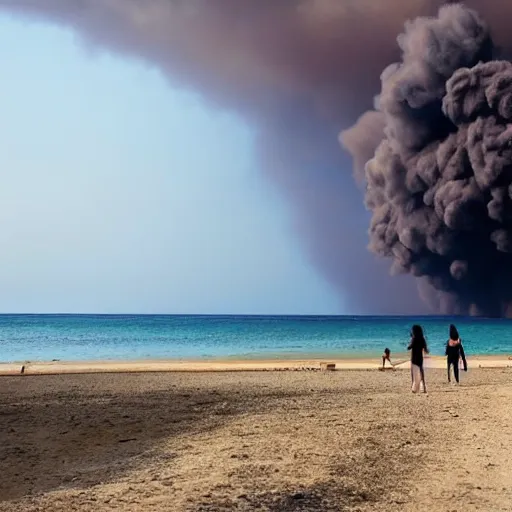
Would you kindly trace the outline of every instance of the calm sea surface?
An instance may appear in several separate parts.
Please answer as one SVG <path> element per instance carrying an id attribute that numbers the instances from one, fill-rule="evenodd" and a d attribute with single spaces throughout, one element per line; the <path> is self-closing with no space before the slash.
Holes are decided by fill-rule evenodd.
<path id="1" fill-rule="evenodd" d="M 431 317 L 427 318 L 392 317 L 246 316 L 83 315 L 0 315 L 0 362 L 23 361 L 126 359 L 154 359 L 165 358 L 190 359 L 235 357 L 242 358 L 271 357 L 341 356 L 346 357 L 379 356 L 387 345 L 395 353 L 405 353 L 411 325 L 417 322 L 424 326 L 432 354 L 442 354 L 450 322 L 454 322 L 459 329 L 467 352 L 471 354 L 512 354 L 512 320 L 499 320 Z"/>

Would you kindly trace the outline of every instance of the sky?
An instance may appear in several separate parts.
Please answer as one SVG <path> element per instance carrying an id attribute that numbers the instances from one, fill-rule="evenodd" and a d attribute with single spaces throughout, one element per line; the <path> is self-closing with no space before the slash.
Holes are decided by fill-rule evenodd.
<path id="1" fill-rule="evenodd" d="M 335 314 L 344 312 L 344 302 L 310 265 L 292 228 L 292 220 L 285 201 L 257 169 L 251 128 L 233 114 L 208 108 L 194 92 L 174 88 L 158 71 L 145 63 L 85 48 L 69 30 L 40 23 L 28 23 L 0 15 L 0 59 L 3 65 L 0 86 L 0 168 L 2 176 L 0 191 L 0 312 L 71 313 Z"/>

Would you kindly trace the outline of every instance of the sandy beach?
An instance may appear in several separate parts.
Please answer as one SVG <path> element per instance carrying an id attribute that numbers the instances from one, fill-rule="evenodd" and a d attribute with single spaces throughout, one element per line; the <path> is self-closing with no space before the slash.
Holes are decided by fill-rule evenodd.
<path id="1" fill-rule="evenodd" d="M 220 511 L 371 510 L 386 511 L 511 510 L 512 438 L 512 368 L 470 368 L 459 387 L 447 384 L 444 370 L 428 369 L 428 395 L 409 393 L 409 371 L 382 372 L 363 370 L 328 372 L 201 372 L 113 373 L 1 377 L 0 382 L 0 444 L 2 467 L 0 474 L 0 511 Z"/>
<path id="2" fill-rule="evenodd" d="M 224 359 L 202 360 L 155 360 L 133 361 L 83 361 L 73 362 L 65 361 L 0 363 L 0 375 L 48 375 L 94 373 L 163 372 L 212 372 L 298 370 L 320 370 L 322 362 L 334 363 L 337 370 L 369 370 L 378 369 L 381 365 L 379 358 L 330 358 L 315 358 L 293 359 L 289 358 L 261 359 Z M 512 359 L 508 356 L 477 356 L 471 358 L 469 362 L 469 368 L 501 368 L 512 367 Z M 442 369 L 446 367 L 446 358 L 438 356 L 427 356 L 425 360 L 425 367 L 435 369 Z M 396 365 L 397 369 L 409 369 L 409 354 L 398 354 L 392 360 L 401 364 Z"/>

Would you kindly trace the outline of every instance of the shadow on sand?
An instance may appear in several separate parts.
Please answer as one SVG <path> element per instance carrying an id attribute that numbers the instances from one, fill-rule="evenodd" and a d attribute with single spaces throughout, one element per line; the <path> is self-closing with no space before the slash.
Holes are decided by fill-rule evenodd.
<path id="1" fill-rule="evenodd" d="M 317 383 L 311 390 L 302 376 L 283 376 L 289 381 L 285 389 L 268 385 L 255 377 L 252 384 L 239 387 L 223 377 L 188 377 L 180 381 L 179 375 L 156 376 L 147 374 L 105 375 L 84 376 L 7 377 L 0 379 L 0 458 L 2 465 L 0 476 L 0 501 L 15 500 L 63 488 L 86 490 L 96 485 L 116 482 L 132 471 L 161 461 L 171 467 L 179 453 L 181 441 L 186 445 L 188 436 L 215 431 L 240 415 L 287 409 L 294 415 L 294 410 L 300 410 L 302 396 L 309 405 L 313 391 L 328 412 L 344 403 L 369 408 L 369 398 L 355 382 L 344 385 L 342 395 L 338 388 L 329 384 L 332 377 L 308 377 Z M 374 421 L 363 428 L 350 444 L 348 439 L 342 439 L 342 445 L 334 447 L 333 458 L 325 461 L 331 477 L 310 487 L 257 488 L 247 479 L 245 495 L 232 494 L 225 502 L 217 502 L 215 497 L 197 500 L 195 510 L 207 511 L 260 509 L 269 511 L 338 510 L 374 504 L 385 498 L 388 490 L 394 488 L 413 472 L 419 460 L 409 456 L 410 445 L 402 446 L 399 430 L 393 429 L 387 419 L 382 425 L 390 431 L 375 430 L 382 426 Z M 161 449 L 161 443 L 168 443 L 166 451 Z M 378 403 L 375 411 L 382 411 Z M 382 386 L 376 381 L 375 389 Z"/>
<path id="2" fill-rule="evenodd" d="M 216 429 L 236 415 L 258 406 L 247 397 L 225 389 L 186 389 L 170 385 L 170 389 L 125 393 L 118 392 L 95 394 L 90 389 L 83 393 L 80 387 L 80 377 L 73 376 L 75 386 L 53 385 L 67 377 L 44 376 L 28 377 L 7 377 L 0 379 L 3 391 L 0 403 L 0 458 L 2 465 L 0 476 L 0 501 L 16 499 L 65 487 L 85 488 L 115 480 L 140 465 L 149 458 L 166 457 L 171 464 L 173 456 L 154 449 L 160 441 Z M 5 391 L 21 381 L 15 379 L 22 379 L 24 385 L 40 390 L 30 397 L 30 388 L 22 399 Z M 98 379 L 98 393 L 102 388 L 101 381 L 106 382 L 116 376 L 101 375 Z M 41 393 L 46 387 L 49 391 Z"/>

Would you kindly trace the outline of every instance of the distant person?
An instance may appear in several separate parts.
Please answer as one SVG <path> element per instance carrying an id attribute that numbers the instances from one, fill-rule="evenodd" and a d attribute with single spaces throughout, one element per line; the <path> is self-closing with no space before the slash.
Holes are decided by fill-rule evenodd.
<path id="1" fill-rule="evenodd" d="M 390 350 L 389 348 L 385 348 L 382 357 L 382 368 L 384 371 L 386 361 L 388 361 L 390 366 L 394 368 L 394 366 L 390 358 Z"/>
<path id="2" fill-rule="evenodd" d="M 451 323 L 449 330 L 449 340 L 447 341 L 445 353 L 447 360 L 448 382 L 451 382 L 451 373 L 450 371 L 452 365 L 453 367 L 453 371 L 456 382 L 459 383 L 459 362 L 462 358 L 464 372 L 467 371 L 467 363 L 462 343 L 457 328 Z"/>
<path id="3" fill-rule="evenodd" d="M 411 332 L 411 339 L 408 348 L 411 352 L 411 367 L 412 389 L 412 393 L 417 393 L 420 389 L 421 382 L 423 384 L 423 389 L 424 393 L 427 393 L 423 364 L 424 353 L 428 354 L 429 353 L 422 327 L 419 325 L 413 325 Z"/>

